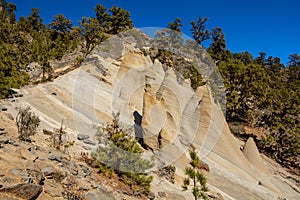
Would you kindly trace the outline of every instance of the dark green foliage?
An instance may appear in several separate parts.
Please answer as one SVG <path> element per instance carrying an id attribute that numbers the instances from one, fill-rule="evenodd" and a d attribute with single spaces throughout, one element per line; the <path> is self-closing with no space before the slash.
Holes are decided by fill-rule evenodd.
<path id="1" fill-rule="evenodd" d="M 299 89 L 300 85 L 300 56 L 297 54 L 291 54 L 289 58 L 290 60 L 288 66 L 287 72 L 288 82 L 294 85 L 294 86 L 298 86 Z"/>
<path id="2" fill-rule="evenodd" d="M 80 33 L 75 35 L 71 35 L 70 30 L 70 24 L 56 24 L 57 27 L 53 24 L 53 27 L 60 28 L 60 30 L 52 30 L 46 27 L 42 22 L 43 21 L 37 8 L 33 8 L 31 14 L 25 18 L 20 16 L 20 20 L 16 23 L 12 18 L 12 13 L 16 10 L 16 6 L 10 4 L 3 0 L 1 3 L 6 9 L 0 11 L 0 74 L 1 78 L 0 83 L 0 98 L 7 96 L 9 88 L 18 88 L 27 84 L 30 82 L 28 74 L 26 72 L 26 66 L 32 62 L 38 62 L 43 70 L 43 80 L 45 80 L 51 75 L 52 69 L 48 60 L 55 59 L 61 59 L 64 54 L 75 49 L 74 44 L 77 46 L 77 44 L 81 37 Z"/>
<path id="3" fill-rule="evenodd" d="M 15 13 L 14 13 L 16 10 L 16 5 L 12 3 L 9 3 L 5 0 L 1 0 L 0 3 L 0 20 L 2 21 L 6 21 L 7 19 L 10 23 L 14 23 L 16 22 Z"/>
<path id="4" fill-rule="evenodd" d="M 100 25 L 97 19 L 89 17 L 90 18 L 85 17 L 84 16 L 80 22 L 81 30 L 83 36 L 85 40 L 86 46 L 86 55 L 98 44 L 106 39 L 107 37 Z"/>
<path id="5" fill-rule="evenodd" d="M 253 63 L 250 65 L 245 65 L 242 61 L 234 59 L 230 59 L 227 61 L 220 61 L 219 66 L 220 71 L 223 76 L 223 81 L 225 85 L 227 93 L 227 104 L 226 115 L 228 119 L 240 121 L 248 121 L 248 112 L 257 106 L 255 106 L 256 102 L 263 99 L 265 94 L 263 92 L 267 87 L 269 80 L 269 78 L 263 69 L 263 68 L 258 66 Z"/>
<path id="6" fill-rule="evenodd" d="M 109 10 L 111 13 L 111 18 L 110 20 L 111 24 L 111 28 L 109 32 L 113 34 L 116 34 L 129 29 L 133 28 L 133 23 L 131 19 L 130 18 L 130 13 L 127 11 L 123 9 L 116 6 L 114 6 Z"/>
<path id="7" fill-rule="evenodd" d="M 13 61 L 11 49 L 10 51 L 11 45 L 2 44 L 1 46 L 0 44 L 0 98 L 4 98 L 8 94 L 8 90 L 11 88 L 18 88 L 28 83 L 29 81 L 29 76 L 24 72 L 19 70 L 16 65 L 15 60 L 14 59 Z"/>
<path id="8" fill-rule="evenodd" d="M 189 79 L 190 79 L 191 83 L 191 87 L 195 90 L 200 86 L 204 85 L 205 84 L 203 78 L 201 74 L 200 67 L 200 65 L 199 67 L 195 61 L 192 66 L 186 70 L 184 74 L 184 78 Z"/>
<path id="9" fill-rule="evenodd" d="M 108 13 L 106 8 L 102 5 L 98 3 L 94 9 L 96 13 L 96 18 L 102 31 L 106 33 L 116 34 L 125 31 L 134 27 L 133 24 L 132 20 L 130 18 L 130 13 L 127 11 L 121 8 L 114 5 L 113 7 L 108 10 L 111 13 Z"/>
<path id="10" fill-rule="evenodd" d="M 184 191 L 189 190 L 191 190 L 195 200 L 199 199 L 208 199 L 206 192 L 208 192 L 208 188 L 206 184 L 206 179 L 205 177 L 198 168 L 201 165 L 200 160 L 197 154 L 193 149 L 191 152 L 190 150 L 190 155 L 191 159 L 190 163 L 191 167 L 187 167 L 185 170 L 185 173 L 187 177 L 184 180 L 182 187 Z"/>
<path id="11" fill-rule="evenodd" d="M 289 57 L 290 62 L 289 60 L 289 66 L 291 66 L 300 67 L 300 56 L 297 54 L 291 54 Z"/>
<path id="12" fill-rule="evenodd" d="M 79 59 L 81 63 L 83 58 L 98 44 L 107 38 L 109 33 L 117 33 L 133 27 L 129 12 L 115 6 L 108 11 L 112 14 L 106 13 L 106 8 L 98 4 L 95 9 L 96 13 L 96 18 L 90 17 L 83 17 L 80 23 L 80 27 L 77 26 L 73 27 L 71 21 L 62 14 L 57 14 L 48 26 L 44 24 L 38 8 L 33 8 L 30 14 L 26 17 L 21 16 L 17 23 L 14 15 L 17 9 L 16 5 L 9 3 L 5 0 L 0 0 L 0 78 L 0 98 L 4 98 L 11 87 L 18 88 L 31 82 L 26 72 L 26 66 L 33 62 L 38 62 L 43 70 L 43 75 L 42 82 L 51 79 L 52 69 L 49 60 L 61 60 L 64 55 L 80 48 L 80 45 L 85 44 L 84 57 Z"/>
<path id="13" fill-rule="evenodd" d="M 239 121 L 255 127 L 256 126 L 263 127 L 271 133 L 264 136 L 258 144 L 260 150 L 272 156 L 280 163 L 286 166 L 294 167 L 299 171 L 299 162 L 297 158 L 300 154 L 299 119 L 300 107 L 299 109 L 300 101 L 299 94 L 300 90 L 298 77 L 300 68 L 295 66 L 296 61 L 292 61 L 293 65 L 286 67 L 281 63 L 279 58 L 267 57 L 262 51 L 259 57 L 255 58 L 246 51 L 241 53 L 233 54 L 232 57 L 223 58 L 216 55 L 214 56 L 221 59 L 218 64 L 226 89 L 227 104 L 226 105 L 226 116 L 228 121 Z"/>
<path id="14" fill-rule="evenodd" d="M 181 28 L 179 28 L 183 26 L 182 21 L 183 20 L 179 18 L 175 18 L 174 21 L 169 23 L 166 30 L 165 30 L 167 34 L 169 37 L 171 44 L 172 42 L 172 47 L 181 47 L 179 46 L 183 44 L 183 42 Z"/>
<path id="15" fill-rule="evenodd" d="M 196 21 L 192 20 L 191 23 L 192 26 L 191 30 L 193 37 L 198 44 L 201 45 L 202 45 L 203 42 L 209 39 L 210 39 L 210 31 L 206 29 L 206 23 L 209 19 L 207 17 L 203 18 L 204 17 L 199 17 Z"/>
<path id="16" fill-rule="evenodd" d="M 300 90 L 300 82 L 299 57 L 297 54 L 293 54 L 289 57 L 290 61 L 288 65 L 284 66 L 278 57 L 266 56 L 265 52 L 259 52 L 259 56 L 255 59 L 249 52 L 232 53 L 227 49 L 224 35 L 221 28 L 216 28 L 212 30 L 211 36 L 212 42 L 207 50 L 217 65 L 222 76 L 226 91 L 226 117 L 228 121 L 240 122 L 249 126 L 265 128 L 269 133 L 262 138 L 258 143 L 259 149 L 273 157 L 280 163 L 285 166 L 294 167 L 296 173 L 300 173 L 299 165 L 300 147 L 299 149 L 300 137 L 300 115 L 300 100 L 299 96 Z"/>
<path id="17" fill-rule="evenodd" d="M 183 20 L 179 18 L 175 18 L 174 21 L 169 23 L 167 27 L 160 30 L 157 30 L 155 34 L 154 39 L 152 42 L 153 43 L 152 45 L 157 48 L 162 50 L 167 51 L 175 49 L 179 52 L 182 50 L 183 50 L 183 43 L 184 41 L 182 37 L 181 27 L 183 26 L 182 21 Z"/>
<path id="18" fill-rule="evenodd" d="M 152 180 L 152 176 L 147 176 L 146 170 L 150 169 L 154 165 L 151 161 L 141 158 L 141 154 L 143 151 L 136 140 L 128 135 L 124 129 L 120 127 L 119 122 L 117 115 L 116 115 L 112 123 L 105 126 L 104 128 L 100 129 L 97 135 L 100 138 L 107 137 L 109 141 L 106 147 L 99 146 L 97 150 L 91 155 L 96 158 L 99 164 L 99 170 L 103 173 L 108 173 L 108 176 L 112 176 L 114 173 L 118 175 L 120 180 L 122 180 L 125 184 L 129 185 L 131 189 L 134 189 L 136 194 L 148 194 L 150 191 L 150 184 Z"/>
<path id="19" fill-rule="evenodd" d="M 176 17 L 172 23 L 171 21 L 167 27 L 169 29 L 174 30 L 172 31 L 182 32 L 180 27 L 183 27 L 182 20 L 183 19 L 177 18 Z"/>
<path id="20" fill-rule="evenodd" d="M 226 45 L 224 33 L 223 33 L 221 28 L 217 27 L 218 28 L 213 29 L 211 33 L 211 36 L 212 42 L 208 48 L 207 51 L 216 62 L 216 63 L 223 60 L 223 61 L 230 57 L 231 57 L 231 53 L 226 49 Z"/>
<path id="21" fill-rule="evenodd" d="M 42 29 L 44 25 L 43 26 L 41 15 L 40 17 L 39 9 L 37 8 L 32 8 L 31 14 L 26 18 L 26 20 L 28 23 L 30 28 L 34 28 L 33 29 L 38 31 Z"/>
<path id="22" fill-rule="evenodd" d="M 86 55 L 97 45 L 103 41 L 108 38 L 108 34 L 116 34 L 129 29 L 133 28 L 132 19 L 131 21 L 129 12 L 121 8 L 114 6 L 108 11 L 111 13 L 108 13 L 106 8 L 102 4 L 97 4 L 94 9 L 96 13 L 96 18 L 90 17 L 82 17 L 82 20 L 80 22 L 81 31 L 86 44 L 85 51 Z"/>
<path id="23" fill-rule="evenodd" d="M 50 23 L 50 27 L 60 32 L 65 33 L 71 30 L 72 26 L 72 22 L 68 19 L 62 14 L 59 14 L 53 17 L 56 18 Z"/>
<path id="24" fill-rule="evenodd" d="M 25 141 L 29 140 L 30 136 L 36 134 L 37 129 L 40 123 L 40 120 L 38 116 L 32 112 L 30 111 L 30 107 L 25 107 L 27 108 L 22 108 L 20 109 L 16 118 L 16 123 L 18 128 L 19 138 L 20 140 Z"/>
<path id="25" fill-rule="evenodd" d="M 99 4 L 98 3 L 94 9 L 96 13 L 96 19 L 98 20 L 100 28 L 101 26 L 104 32 L 108 32 L 110 30 L 111 26 L 111 17 L 109 13 L 105 11 L 107 11 L 107 10 L 103 5 Z"/>
<path id="26" fill-rule="evenodd" d="M 167 66 L 172 67 L 174 66 L 173 57 L 173 56 L 172 52 L 165 50 L 159 49 L 158 52 L 157 56 L 156 54 L 155 57 L 152 59 L 158 59 L 162 64 L 166 64 Z"/>
<path id="27" fill-rule="evenodd" d="M 294 64 L 278 71 L 278 67 L 267 68 L 266 70 L 271 74 L 272 78 L 269 84 L 269 89 L 266 95 L 266 99 L 259 101 L 259 103 L 264 102 L 259 108 L 266 110 L 260 118 L 258 125 L 270 129 L 270 134 L 265 136 L 260 142 L 259 146 L 262 150 L 276 159 L 280 163 L 283 165 L 295 168 L 297 173 L 300 173 L 299 162 L 298 158 L 300 155 L 300 103 L 300 99 L 299 95 L 300 89 L 299 79 L 294 79 L 295 71 L 300 68 L 296 66 Z M 281 64 L 275 63 L 277 67 Z"/>

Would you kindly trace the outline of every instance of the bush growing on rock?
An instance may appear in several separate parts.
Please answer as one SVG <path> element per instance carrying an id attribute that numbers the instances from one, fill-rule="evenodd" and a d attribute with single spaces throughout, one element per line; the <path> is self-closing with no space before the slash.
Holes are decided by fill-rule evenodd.
<path id="1" fill-rule="evenodd" d="M 25 107 L 27 108 L 22 108 L 20 109 L 16 118 L 16 124 L 18 128 L 19 138 L 20 140 L 25 141 L 26 141 L 30 140 L 30 136 L 35 135 L 37 131 L 38 125 L 39 127 L 40 121 L 39 116 L 34 113 L 30 111 L 30 107 Z"/>

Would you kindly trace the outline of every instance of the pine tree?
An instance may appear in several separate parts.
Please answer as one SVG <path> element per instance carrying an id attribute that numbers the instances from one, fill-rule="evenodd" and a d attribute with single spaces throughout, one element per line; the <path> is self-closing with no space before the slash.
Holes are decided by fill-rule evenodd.
<path id="1" fill-rule="evenodd" d="M 184 180 L 184 182 L 182 186 L 184 192 L 185 191 L 191 189 L 193 195 L 195 200 L 198 200 L 198 198 L 203 199 L 208 199 L 206 192 L 208 192 L 208 188 L 206 184 L 206 179 L 205 177 L 198 168 L 201 165 L 200 160 L 197 154 L 193 149 L 191 152 L 190 150 L 190 155 L 191 159 L 190 164 L 192 167 L 188 167 L 185 169 L 185 173 L 187 176 Z"/>
<path id="2" fill-rule="evenodd" d="M 109 13 L 105 11 L 107 11 L 107 10 L 103 5 L 99 4 L 98 3 L 94 9 L 96 13 L 96 19 L 98 20 L 100 28 L 101 27 L 102 27 L 104 32 L 108 32 L 110 30 L 111 26 L 111 17 Z"/>
<path id="3" fill-rule="evenodd" d="M 59 14 L 55 16 L 54 15 L 54 20 L 52 20 L 51 24 L 50 22 L 50 27 L 60 32 L 65 33 L 68 31 L 70 31 L 72 27 L 72 23 L 71 20 L 67 19 L 63 14 Z"/>
<path id="4" fill-rule="evenodd" d="M 210 39 L 210 31 L 206 29 L 206 25 L 204 24 L 209 20 L 206 16 L 205 18 L 199 17 L 196 21 L 192 20 L 191 23 L 192 27 L 191 30 L 193 37 L 198 44 L 202 45 L 204 41 Z"/>
<path id="5" fill-rule="evenodd" d="M 40 15 L 39 10 L 38 8 L 32 8 L 30 15 L 26 18 L 27 21 L 32 28 L 38 31 L 43 27 L 42 19 Z"/>
<path id="6" fill-rule="evenodd" d="M 300 87 L 300 56 L 297 54 L 293 54 L 289 56 L 289 60 L 288 67 L 286 71 L 286 72 L 288 76 L 288 80 L 290 83 L 294 83 L 294 85 L 298 86 L 298 90 Z"/>
<path id="7" fill-rule="evenodd" d="M 211 35 L 212 42 L 208 48 L 207 50 L 210 55 L 215 61 L 216 63 L 220 63 L 218 62 L 223 61 L 230 57 L 231 57 L 231 53 L 227 50 L 226 49 L 226 43 L 224 34 L 221 28 L 219 27 L 217 27 L 212 30 Z"/>
<path id="8" fill-rule="evenodd" d="M 142 158 L 142 154 L 143 150 L 138 143 L 134 138 L 129 136 L 128 131 L 121 127 L 119 120 L 119 114 L 113 114 L 114 118 L 112 123 L 106 125 L 104 128 L 100 129 L 96 136 L 98 139 L 103 140 L 102 137 L 108 138 L 109 142 L 105 147 L 101 146 L 98 147 L 97 150 L 92 153 L 92 156 L 96 158 L 99 164 L 99 170 L 103 173 L 107 173 L 108 170 L 110 174 L 117 174 L 122 181 L 126 184 L 130 186 L 132 190 L 136 193 L 145 194 L 149 194 L 150 190 L 151 184 L 153 177 L 148 175 L 146 171 L 155 165 L 149 160 Z"/>
<path id="9" fill-rule="evenodd" d="M 169 23 L 166 31 L 168 35 L 170 40 L 173 47 L 179 47 L 183 43 L 181 27 L 183 26 L 182 21 L 183 20 L 179 18 L 175 18 L 174 21 Z"/>
<path id="10" fill-rule="evenodd" d="M 5 21 L 5 20 L 9 19 L 10 24 L 11 23 L 15 23 L 16 22 L 15 13 L 14 13 L 17 9 L 15 4 L 11 3 L 7 3 L 7 1 L 5 0 L 1 0 L 0 3 L 0 19 L 1 21 Z"/>
<path id="11" fill-rule="evenodd" d="M 109 10 L 111 13 L 111 28 L 110 33 L 115 34 L 119 33 L 126 30 L 133 28 L 133 23 L 131 19 L 130 18 L 130 13 L 127 11 L 123 9 L 116 6 L 114 6 Z"/>
<path id="12" fill-rule="evenodd" d="M 85 40 L 86 44 L 86 50 L 85 54 L 87 55 L 96 45 L 103 41 L 107 38 L 106 34 L 104 33 L 102 28 L 101 28 L 97 19 L 89 17 L 82 17 L 82 19 L 80 23 L 81 31 Z"/>

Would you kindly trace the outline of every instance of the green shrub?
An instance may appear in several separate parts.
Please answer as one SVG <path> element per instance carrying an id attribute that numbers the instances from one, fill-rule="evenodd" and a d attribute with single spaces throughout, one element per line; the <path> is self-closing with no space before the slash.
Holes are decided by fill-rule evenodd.
<path id="1" fill-rule="evenodd" d="M 16 123 L 18 128 L 19 138 L 19 139 L 23 141 L 27 141 L 30 140 L 30 136 L 35 135 L 37 131 L 37 129 L 40 123 L 40 120 L 38 116 L 32 112 L 30 111 L 30 107 L 25 107 L 27 108 L 22 108 L 20 109 L 16 118 Z"/>

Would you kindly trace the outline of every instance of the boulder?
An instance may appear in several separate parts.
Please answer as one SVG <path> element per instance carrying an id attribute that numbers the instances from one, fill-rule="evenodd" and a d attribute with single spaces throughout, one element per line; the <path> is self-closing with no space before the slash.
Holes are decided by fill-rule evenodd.
<path id="1" fill-rule="evenodd" d="M 33 63 L 28 64 L 25 69 L 26 69 L 26 70 L 28 73 L 29 74 L 30 78 L 39 78 L 42 74 L 42 70 L 40 64 L 36 62 L 31 62 Z"/>
<path id="2" fill-rule="evenodd" d="M 85 140 L 89 138 L 89 136 L 84 134 L 78 134 L 77 137 L 78 140 Z"/>
<path id="3" fill-rule="evenodd" d="M 96 142 L 95 142 L 90 139 L 85 139 L 82 141 L 86 144 L 92 145 L 96 145 Z"/>
<path id="4" fill-rule="evenodd" d="M 165 198 L 166 196 L 166 192 L 160 192 L 162 191 L 158 192 L 158 196 L 162 198 Z"/>
<path id="5" fill-rule="evenodd" d="M 20 93 L 20 90 L 15 88 L 10 88 L 8 96 L 10 98 L 14 98 L 23 97 L 23 95 L 24 94 Z"/>
<path id="6" fill-rule="evenodd" d="M 221 193 L 217 192 L 218 193 L 211 191 L 207 193 L 207 197 L 208 195 L 209 199 L 218 200 L 224 200 L 224 198 Z"/>
<path id="7" fill-rule="evenodd" d="M 90 175 L 91 175 L 92 171 L 87 167 L 85 166 L 81 166 L 79 170 L 78 171 L 78 175 L 77 173 L 78 178 L 84 178 Z"/>
<path id="8" fill-rule="evenodd" d="M 154 200 L 155 198 L 155 194 L 152 192 L 151 191 L 148 195 L 148 197 L 150 200 Z"/>
<path id="9" fill-rule="evenodd" d="M 14 175 L 14 176 L 21 177 L 23 179 L 27 179 L 28 178 L 28 174 L 22 170 L 21 169 L 17 169 L 13 168 L 14 169 L 10 169 L 10 173 Z"/>
<path id="10" fill-rule="evenodd" d="M 64 178 L 65 177 L 65 173 L 63 171 L 53 168 L 55 167 L 50 166 L 48 167 L 46 167 L 42 169 L 42 171 L 45 177 L 49 179 L 53 179 L 57 182 L 61 182 Z"/>
<path id="11" fill-rule="evenodd" d="M 41 186 L 33 184 L 25 183 L 21 183 L 16 185 L 5 187 L 0 189 L 0 193 L 4 193 L 14 195 L 12 196 L 17 197 L 26 200 L 34 200 L 38 198 L 43 189 Z"/>
<path id="12" fill-rule="evenodd" d="M 0 111 L 7 111 L 7 108 L 5 106 L 1 105 L 0 106 Z"/>
<path id="13" fill-rule="evenodd" d="M 59 152 L 53 151 L 49 153 L 48 158 L 49 160 L 61 162 L 62 161 L 62 157 L 61 152 Z"/>

